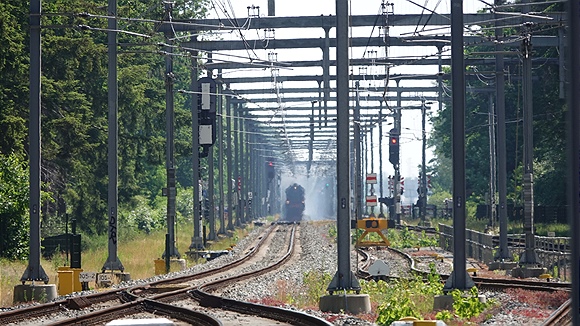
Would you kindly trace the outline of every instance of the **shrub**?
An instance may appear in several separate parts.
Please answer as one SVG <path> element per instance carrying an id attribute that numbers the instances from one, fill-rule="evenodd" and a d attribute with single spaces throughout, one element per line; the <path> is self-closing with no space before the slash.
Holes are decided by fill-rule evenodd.
<path id="1" fill-rule="evenodd" d="M 453 297 L 454 301 L 453 306 L 455 312 L 460 318 L 468 320 L 470 318 L 479 316 L 483 311 L 495 303 L 493 300 L 491 300 L 484 302 L 480 301 L 478 292 L 477 287 L 472 287 L 470 290 L 468 295 L 464 295 L 464 292 L 458 289 L 453 290 L 451 293 Z"/>

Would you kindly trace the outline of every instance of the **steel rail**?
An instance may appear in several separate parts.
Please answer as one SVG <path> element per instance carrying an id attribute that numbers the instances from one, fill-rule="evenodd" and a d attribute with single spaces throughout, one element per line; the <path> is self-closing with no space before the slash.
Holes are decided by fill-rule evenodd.
<path id="1" fill-rule="evenodd" d="M 120 299 L 123 292 L 132 289 L 152 287 L 158 287 L 167 284 L 181 283 L 200 278 L 213 274 L 221 270 L 230 269 L 243 263 L 255 255 L 258 249 L 263 243 L 264 239 L 268 237 L 273 231 L 276 225 L 272 224 L 263 235 L 259 236 L 260 241 L 243 256 L 236 260 L 216 268 L 187 275 L 175 277 L 148 283 L 148 285 L 125 287 L 87 295 L 78 296 L 51 302 L 8 311 L 0 313 L 0 325 L 4 325 L 19 322 L 23 320 L 37 318 L 69 310 L 79 310 L 90 306 L 94 304 Z"/>
<path id="2" fill-rule="evenodd" d="M 542 326 L 554 326 L 571 325 L 572 323 L 571 309 L 572 305 L 572 300 L 570 299 L 565 302 L 546 319 L 542 324 Z"/>
<path id="3" fill-rule="evenodd" d="M 549 292 L 560 291 L 570 291 L 571 287 L 571 284 L 566 282 L 552 282 L 529 280 L 516 278 L 506 279 L 499 279 L 473 276 L 472 279 L 479 288 L 483 288 L 503 290 L 510 288 L 517 288 L 534 291 L 545 291 Z M 409 262 L 411 270 L 425 276 L 430 272 L 416 268 L 415 261 L 410 255 L 400 250 L 388 247 L 390 248 L 387 249 L 404 257 Z M 357 272 L 357 276 L 368 280 L 377 278 L 370 275 L 367 270 L 359 269 Z M 367 258 L 365 259 L 370 260 L 370 256 L 363 250 L 359 248 L 359 253 Z M 444 281 L 450 276 L 447 274 L 440 274 L 441 280 Z M 386 280 L 397 277 L 380 277 L 380 279 Z"/>
<path id="4" fill-rule="evenodd" d="M 237 282 L 270 272 L 278 268 L 289 260 L 294 254 L 296 225 L 293 225 L 290 242 L 286 254 L 275 263 L 264 268 L 256 271 L 247 272 L 231 278 L 223 279 L 204 284 L 196 289 L 189 292 L 192 297 L 199 302 L 201 306 L 228 310 L 246 314 L 250 314 L 262 317 L 296 325 L 328 326 L 332 324 L 321 318 L 298 311 L 252 303 L 230 299 L 211 294 L 209 292 L 232 283 Z"/>
<path id="5" fill-rule="evenodd" d="M 187 322 L 193 325 L 208 326 L 223 326 L 220 320 L 205 313 L 164 303 L 149 299 L 142 298 L 136 301 L 128 302 L 123 304 L 76 317 L 60 321 L 50 324 L 51 326 L 70 325 L 99 325 L 117 318 L 141 312 L 147 312 L 165 316 L 182 321 Z"/>

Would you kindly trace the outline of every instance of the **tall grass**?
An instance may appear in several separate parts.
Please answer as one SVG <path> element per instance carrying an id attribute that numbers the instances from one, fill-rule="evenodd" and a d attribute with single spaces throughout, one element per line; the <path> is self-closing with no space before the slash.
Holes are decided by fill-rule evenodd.
<path id="1" fill-rule="evenodd" d="M 28 261 L 9 261 L 4 259 L 0 259 L 0 307 L 7 307 L 12 306 L 14 291 L 14 287 L 19 284 L 21 284 L 20 279 L 23 275 L 28 265 Z M 57 276 L 56 269 L 53 268 L 51 263 L 41 258 L 41 265 L 50 279 L 49 283 L 53 283 Z"/>
<path id="2" fill-rule="evenodd" d="M 131 279 L 140 279 L 154 276 L 155 272 L 154 260 L 161 258 L 165 248 L 165 230 L 158 230 L 149 234 L 141 233 L 131 234 L 127 239 L 119 238 L 118 247 L 118 257 L 124 268 L 125 272 L 130 274 Z M 20 279 L 28 265 L 28 261 L 14 261 L 0 260 L 0 307 L 8 307 L 13 305 L 13 287 L 21 283 Z M 81 260 L 81 266 L 84 271 L 100 272 L 108 258 L 108 240 L 107 235 L 91 237 L 83 236 L 83 250 Z M 186 263 L 188 267 L 205 260 L 192 261 L 188 259 L 186 253 L 189 249 L 193 232 L 193 223 L 183 223 L 176 227 L 176 247 L 182 258 L 186 259 Z M 239 239 L 247 235 L 253 227 L 250 223 L 245 229 L 237 229 L 230 233 L 228 237 L 220 236 L 219 240 L 212 243 L 208 243 L 205 249 L 217 250 L 224 249 L 236 244 Z M 58 267 L 69 265 L 65 254 L 54 255 L 50 260 L 41 259 L 41 265 L 49 277 L 49 284 L 57 284 Z"/>

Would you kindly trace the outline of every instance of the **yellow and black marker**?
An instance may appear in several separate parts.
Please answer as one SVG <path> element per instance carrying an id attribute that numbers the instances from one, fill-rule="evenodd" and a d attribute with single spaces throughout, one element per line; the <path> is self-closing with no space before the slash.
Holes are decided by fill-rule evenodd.
<path id="1" fill-rule="evenodd" d="M 357 229 L 365 230 L 358 239 L 355 245 L 357 247 L 384 246 L 390 246 L 390 242 L 381 231 L 387 229 L 388 226 L 387 219 L 381 218 L 376 218 L 372 217 L 367 219 L 357 220 L 356 225 Z M 378 234 L 382 241 L 364 241 L 365 237 L 370 233 L 374 233 Z"/>

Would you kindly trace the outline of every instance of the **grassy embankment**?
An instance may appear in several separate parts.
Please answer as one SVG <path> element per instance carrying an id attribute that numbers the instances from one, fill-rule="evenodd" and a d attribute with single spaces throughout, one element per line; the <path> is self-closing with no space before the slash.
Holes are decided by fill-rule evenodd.
<path id="1" fill-rule="evenodd" d="M 131 237 L 132 239 L 127 241 L 119 240 L 118 251 L 119 259 L 125 268 L 125 272 L 129 273 L 132 279 L 138 279 L 150 277 L 155 274 L 154 260 L 159 259 L 164 252 L 165 230 L 160 230 L 149 234 L 138 234 Z M 28 261 L 14 261 L 0 260 L 0 307 L 8 307 L 12 305 L 14 286 L 20 284 L 20 278 L 28 265 Z M 84 271 L 100 272 L 108 256 L 108 243 L 106 235 L 90 239 L 82 239 L 90 244 L 90 248 L 82 252 L 81 264 Z M 177 249 L 183 258 L 187 258 L 185 254 L 188 250 L 193 232 L 193 226 L 190 222 L 176 227 L 176 235 Z M 41 265 L 49 277 L 49 284 L 57 284 L 57 271 L 59 266 L 68 266 L 65 254 L 55 256 L 50 260 L 41 259 Z M 216 250 L 225 249 L 236 243 L 238 239 L 246 235 L 251 230 L 251 224 L 245 229 L 236 229 L 235 233 L 229 238 L 222 238 L 213 244 L 209 244 L 207 249 Z M 195 265 L 195 261 L 187 260 L 187 266 Z"/>

